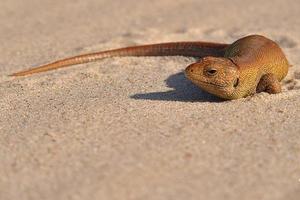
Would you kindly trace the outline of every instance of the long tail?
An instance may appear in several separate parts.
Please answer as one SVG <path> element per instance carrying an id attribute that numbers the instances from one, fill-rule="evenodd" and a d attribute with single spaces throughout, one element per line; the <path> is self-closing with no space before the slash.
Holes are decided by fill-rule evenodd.
<path id="1" fill-rule="evenodd" d="M 223 56 L 225 52 L 225 48 L 229 45 L 227 44 L 222 44 L 203 42 L 175 42 L 171 43 L 165 43 L 146 45 L 130 47 L 123 48 L 93 53 L 76 56 L 56 61 L 52 63 L 48 64 L 22 71 L 11 74 L 10 76 L 23 76 L 47 71 L 65 67 L 73 65 L 86 63 L 96 61 L 105 58 L 114 57 L 137 56 L 187 56 L 192 57 L 215 56 Z"/>

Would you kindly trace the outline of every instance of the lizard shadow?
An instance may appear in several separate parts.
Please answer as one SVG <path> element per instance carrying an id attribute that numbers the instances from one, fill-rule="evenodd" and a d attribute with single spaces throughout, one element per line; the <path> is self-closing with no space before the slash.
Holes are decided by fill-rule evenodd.
<path id="1" fill-rule="evenodd" d="M 169 87 L 175 89 L 173 90 L 161 92 L 141 93 L 135 94 L 129 97 L 135 99 L 151 100 L 170 101 L 193 102 L 221 102 L 225 101 L 208 93 L 200 89 L 187 79 L 185 77 L 183 72 L 180 72 L 169 76 L 165 81 L 166 85 Z"/>

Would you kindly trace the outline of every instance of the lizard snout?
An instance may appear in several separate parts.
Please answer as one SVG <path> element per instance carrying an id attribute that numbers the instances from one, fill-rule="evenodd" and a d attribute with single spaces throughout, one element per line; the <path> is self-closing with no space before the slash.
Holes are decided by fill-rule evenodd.
<path id="1" fill-rule="evenodd" d="M 185 71 L 185 75 L 189 80 L 190 78 L 190 80 L 195 78 L 195 76 L 201 76 L 201 72 L 200 68 L 199 63 L 193 63 L 186 67 Z"/>
<path id="2" fill-rule="evenodd" d="M 196 63 L 194 63 L 192 64 L 187 67 L 186 66 L 185 73 L 187 76 L 188 76 L 194 73 L 195 73 L 196 69 Z"/>

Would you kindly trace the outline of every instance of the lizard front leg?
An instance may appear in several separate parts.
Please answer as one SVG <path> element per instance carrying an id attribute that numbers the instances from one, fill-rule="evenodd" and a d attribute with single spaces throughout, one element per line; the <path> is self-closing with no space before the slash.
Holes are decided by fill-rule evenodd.
<path id="1" fill-rule="evenodd" d="M 269 73 L 264 75 L 263 75 L 260 80 L 257 86 L 256 91 L 258 93 L 262 92 L 266 92 L 272 94 L 280 93 L 281 91 L 281 85 L 279 81 L 274 74 Z"/>

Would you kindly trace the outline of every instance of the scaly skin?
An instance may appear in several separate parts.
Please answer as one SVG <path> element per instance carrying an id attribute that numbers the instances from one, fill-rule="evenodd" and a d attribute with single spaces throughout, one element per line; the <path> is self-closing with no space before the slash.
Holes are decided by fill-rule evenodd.
<path id="1" fill-rule="evenodd" d="M 91 62 L 110 57 L 137 56 L 174 56 L 179 55 L 183 56 L 200 57 L 200 60 L 188 66 L 185 70 L 186 77 L 202 89 L 219 97 L 226 99 L 238 99 L 259 92 L 277 93 L 281 92 L 280 81 L 286 76 L 289 66 L 287 59 L 278 45 L 271 40 L 259 35 L 252 35 L 240 39 L 231 44 L 222 44 L 202 42 L 179 42 L 155 44 L 124 48 L 77 56 L 58 61 L 38 67 L 12 74 L 12 76 L 23 76 L 65 67 L 73 65 Z"/>
<path id="2" fill-rule="evenodd" d="M 208 92 L 225 99 L 236 99 L 248 96 L 258 92 L 278 93 L 281 92 L 281 88 L 280 81 L 287 75 L 289 64 L 280 47 L 273 41 L 262 36 L 256 35 L 251 35 L 238 40 L 226 48 L 225 53 L 223 57 L 205 57 L 187 67 L 185 71 L 187 77 L 194 83 Z"/>

